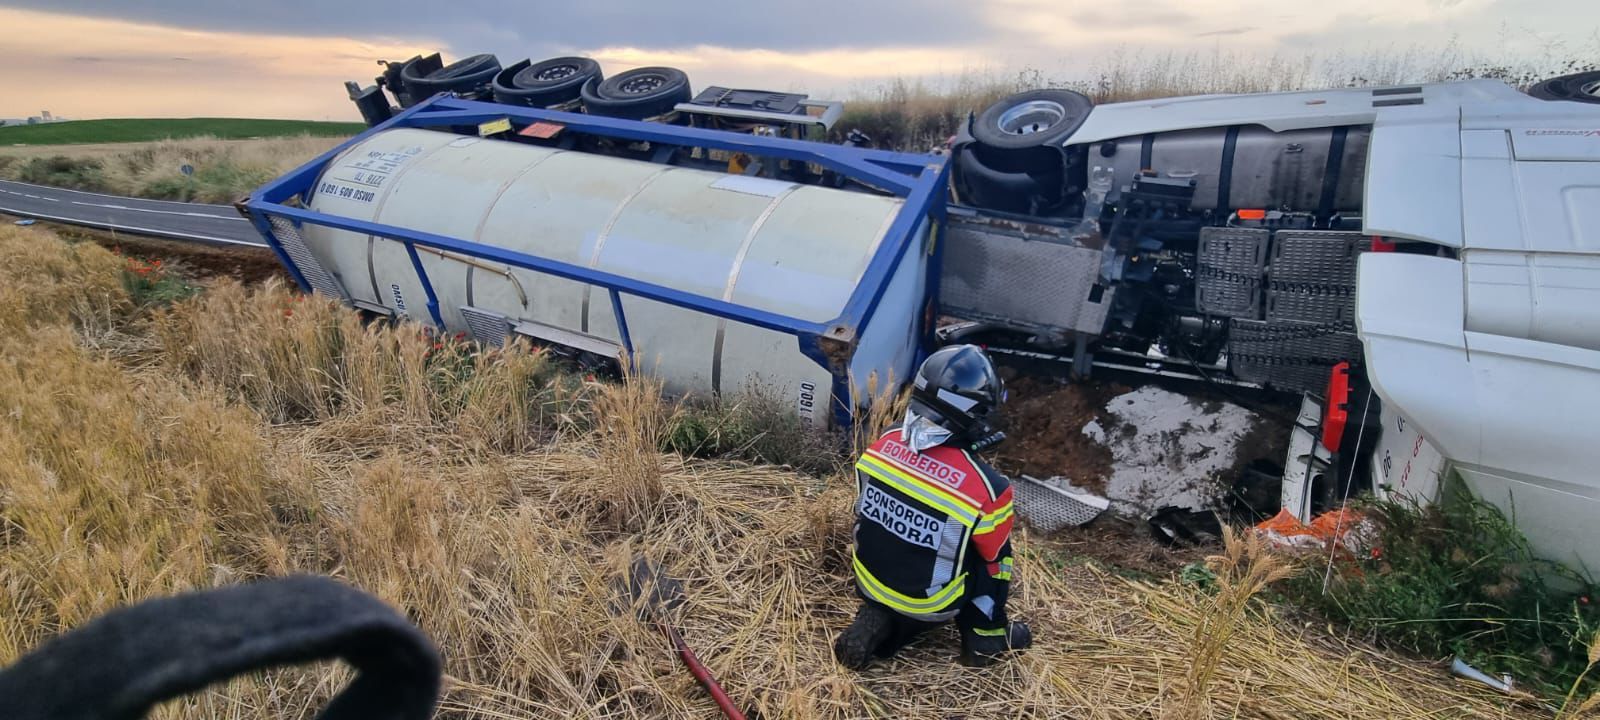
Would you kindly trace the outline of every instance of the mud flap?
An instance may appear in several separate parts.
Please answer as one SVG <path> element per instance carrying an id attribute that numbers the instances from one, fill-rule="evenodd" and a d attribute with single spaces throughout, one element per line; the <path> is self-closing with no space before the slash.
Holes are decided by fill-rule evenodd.
<path id="1" fill-rule="evenodd" d="M 1293 429 L 1285 459 L 1282 489 L 1282 507 L 1300 521 L 1308 523 L 1313 519 L 1313 499 L 1333 478 L 1327 476 L 1333 469 L 1331 452 L 1323 446 L 1311 429 L 1319 428 L 1322 422 L 1323 408 L 1315 398 L 1308 394 L 1303 396 L 1301 407 Z"/>

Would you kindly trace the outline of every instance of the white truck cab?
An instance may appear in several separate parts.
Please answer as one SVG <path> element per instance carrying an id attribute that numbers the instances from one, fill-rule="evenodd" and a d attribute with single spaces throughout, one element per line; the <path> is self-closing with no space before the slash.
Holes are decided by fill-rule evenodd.
<path id="1" fill-rule="evenodd" d="M 1364 230 L 1373 234 L 1439 244 L 1438 256 L 1366 252 L 1360 259 L 1357 286 L 1357 327 L 1370 380 L 1397 435 L 1409 421 L 1423 465 L 1432 465 L 1425 453 L 1436 447 L 1447 469 L 1458 471 L 1472 492 L 1497 505 L 1518 524 L 1539 554 L 1578 568 L 1600 567 L 1600 336 L 1600 107 L 1520 97 L 1462 105 L 1455 116 L 1379 118 L 1374 125 Z M 1390 474 L 1388 489 L 1425 499 L 1438 490 L 1436 481 Z"/>
<path id="2" fill-rule="evenodd" d="M 956 195 L 979 207 L 1092 230 L 1076 239 L 1082 260 L 1060 262 L 1037 288 L 1018 270 L 976 292 L 947 277 L 944 290 L 980 310 L 1011 307 L 1002 302 L 1023 293 L 1038 307 L 1065 288 L 1105 288 L 1089 298 L 1097 313 L 1057 313 L 1074 320 L 1074 370 L 1092 358 L 1128 357 L 1133 370 L 1149 370 L 1153 355 L 1174 361 L 1161 368 L 1306 393 L 1285 466 L 1283 506 L 1303 519 L 1342 500 L 1354 488 L 1430 502 L 1438 497 L 1444 475 L 1459 473 L 1471 491 L 1502 508 L 1543 556 L 1579 569 L 1600 565 L 1600 264 L 1600 71 L 1542 82 L 1530 95 L 1492 80 L 1247 95 L 1211 95 L 1097 105 L 1068 90 L 1031 91 L 1003 100 L 974 118 L 954 146 Z M 992 265 L 1007 245 L 997 238 L 969 240 Z M 1001 325 L 1048 315 L 1031 312 L 973 313 Z M 1347 381 L 1359 396 L 1326 398 Z M 1012 242 L 1037 256 L 1040 243 Z"/>

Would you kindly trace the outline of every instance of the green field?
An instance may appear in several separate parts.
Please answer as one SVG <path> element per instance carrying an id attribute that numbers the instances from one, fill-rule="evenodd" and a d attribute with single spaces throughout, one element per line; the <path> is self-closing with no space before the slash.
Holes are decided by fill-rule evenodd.
<path id="1" fill-rule="evenodd" d="M 201 136 L 208 136 L 224 139 L 237 139 L 302 135 L 323 136 L 349 136 L 366 129 L 362 123 L 228 118 L 177 118 L 173 119 L 113 119 L 72 121 L 33 125 L 0 126 L 0 146 L 15 145 L 44 145 L 140 142 Z"/>

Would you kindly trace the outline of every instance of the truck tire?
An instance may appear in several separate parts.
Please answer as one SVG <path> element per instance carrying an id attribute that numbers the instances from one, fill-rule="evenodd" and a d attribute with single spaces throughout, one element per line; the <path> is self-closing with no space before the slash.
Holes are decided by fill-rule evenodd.
<path id="1" fill-rule="evenodd" d="M 423 77 L 433 71 L 443 67 L 443 63 L 440 54 L 434 53 L 426 57 L 419 55 L 402 62 L 388 62 L 382 76 L 383 84 L 388 88 L 402 108 L 409 108 L 427 97 L 415 97 L 406 85 L 407 69 L 412 76 Z"/>
<path id="2" fill-rule="evenodd" d="M 493 80 L 493 95 L 496 102 L 503 104 L 543 108 L 579 100 L 583 86 L 591 80 L 603 80 L 600 65 L 594 59 L 583 57 L 557 57 L 534 63 L 525 60 L 503 69 Z"/>
<path id="3" fill-rule="evenodd" d="M 646 67 L 627 71 L 597 82 L 589 82 L 583 86 L 581 94 L 584 111 L 596 115 L 641 120 L 671 113 L 677 104 L 688 101 L 692 95 L 687 75 L 682 70 L 666 67 Z"/>
<path id="4" fill-rule="evenodd" d="M 441 92 L 451 92 L 466 96 L 481 96 L 487 94 L 495 76 L 502 69 L 498 60 L 493 54 L 479 54 L 456 61 L 422 76 L 417 74 L 413 65 L 407 65 L 402 74 L 405 85 L 416 102 Z"/>
<path id="5" fill-rule="evenodd" d="M 970 129 L 984 163 L 997 170 L 1008 172 L 1024 172 L 1035 171 L 1060 162 L 1059 146 L 1084 123 L 1092 107 L 1092 101 L 1080 93 L 1062 89 L 1046 89 L 1018 93 L 993 104 L 977 116 Z"/>
<path id="6" fill-rule="evenodd" d="M 1528 93 L 1532 97 L 1544 100 L 1567 101 L 1591 104 L 1600 104 L 1600 70 L 1591 70 L 1543 80 L 1529 88 Z"/>
<path id="7" fill-rule="evenodd" d="M 971 145 L 958 149 L 955 159 L 961 190 L 966 194 L 963 200 L 979 208 L 1004 212 L 1031 213 L 1041 205 L 1053 204 L 1061 183 L 1059 159 L 1051 166 L 1031 172 L 1010 172 L 992 167 L 979 155 L 977 147 Z"/>

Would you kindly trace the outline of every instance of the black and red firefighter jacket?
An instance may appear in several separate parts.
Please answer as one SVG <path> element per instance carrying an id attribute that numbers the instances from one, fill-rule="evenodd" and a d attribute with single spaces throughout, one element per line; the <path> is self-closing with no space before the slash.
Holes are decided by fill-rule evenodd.
<path id="1" fill-rule="evenodd" d="M 858 588 L 864 597 L 911 619 L 937 623 L 961 615 L 957 621 L 983 635 L 1005 633 L 1004 606 L 1013 569 L 1009 538 L 1013 523 L 1012 491 L 1006 478 L 959 446 L 944 444 L 916 452 L 905 441 L 897 428 L 885 434 L 863 453 L 856 466 L 859 487 L 853 565 Z"/>

